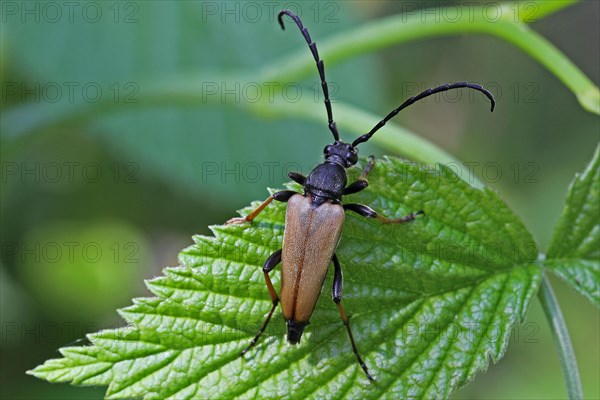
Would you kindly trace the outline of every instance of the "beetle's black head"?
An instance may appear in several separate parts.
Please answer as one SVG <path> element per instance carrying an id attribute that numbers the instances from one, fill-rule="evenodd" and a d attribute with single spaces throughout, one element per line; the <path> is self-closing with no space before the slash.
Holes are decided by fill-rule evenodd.
<path id="1" fill-rule="evenodd" d="M 358 160 L 358 150 L 350 144 L 345 143 L 340 141 L 337 141 L 332 144 L 325 147 L 324 152 L 324 156 L 326 161 L 331 163 L 335 163 L 340 165 L 345 168 L 348 168 L 356 164 Z"/>
<path id="2" fill-rule="evenodd" d="M 299 342 L 305 327 L 306 327 L 307 323 L 298 322 L 292 319 L 287 321 L 287 339 L 290 344 L 296 344 Z"/>

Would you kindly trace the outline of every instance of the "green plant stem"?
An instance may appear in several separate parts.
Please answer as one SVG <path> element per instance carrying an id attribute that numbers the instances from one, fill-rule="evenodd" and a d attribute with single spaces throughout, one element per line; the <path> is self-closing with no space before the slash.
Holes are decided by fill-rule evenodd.
<path id="1" fill-rule="evenodd" d="M 523 21 L 530 21 L 522 4 L 518 11 L 514 7 L 514 3 L 505 3 L 499 7 L 502 18 L 492 21 L 483 7 L 461 7 L 458 12 L 463 17 L 455 21 L 444 19 L 440 20 L 436 14 L 399 14 L 373 21 L 349 32 L 345 31 L 319 43 L 319 53 L 326 56 L 328 65 L 363 54 L 372 52 L 395 45 L 413 40 L 441 36 L 455 35 L 465 33 L 489 35 L 503 39 L 519 48 L 549 70 L 574 93 L 584 109 L 595 114 L 600 114 L 600 92 L 590 79 L 557 48 L 526 25 Z M 314 62 L 305 56 L 307 52 L 303 49 L 278 62 L 271 63 L 263 72 L 262 79 L 266 81 L 278 80 L 287 82 L 305 77 L 314 72 Z M 537 20 L 572 3 L 549 1 L 536 4 L 538 8 L 532 16 Z"/>
<path id="2" fill-rule="evenodd" d="M 507 3 L 500 6 L 504 18 L 492 23 L 484 15 L 483 7 L 464 7 L 460 9 L 464 16 L 472 16 L 456 22 L 432 21 L 424 24 L 420 15 L 396 15 L 367 23 L 359 28 L 343 32 L 319 43 L 320 53 L 327 56 L 328 65 L 356 56 L 412 40 L 444 35 L 467 33 L 487 34 L 501 38 L 520 48 L 547 68 L 564 83 L 576 96 L 584 109 L 600 115 L 600 93 L 595 85 L 565 56 L 549 42 L 526 26 L 524 22 L 531 22 L 533 17 L 537 20 L 570 5 L 572 1 L 549 1 L 545 2 Z M 57 125 L 63 126 L 73 121 L 81 123 L 115 109 L 114 105 L 97 103 L 93 105 L 80 105 L 66 104 L 61 107 L 56 104 L 29 104 L 4 112 L 1 124 L 3 135 L 16 136 L 42 129 L 53 128 Z M 202 87 L 192 83 L 199 80 L 206 82 L 208 76 L 215 81 L 241 81 L 249 72 L 226 76 L 197 71 L 194 80 L 189 80 L 190 76 L 181 74 L 168 81 L 161 77 L 163 94 L 154 92 L 147 97 L 141 92 L 140 105 L 168 104 L 172 105 L 201 104 L 199 93 L 193 93 Z M 290 56 L 274 62 L 260 73 L 252 73 L 255 81 L 258 74 L 265 83 L 277 80 L 283 82 L 301 78 L 314 73 L 314 62 L 306 54 L 306 49 L 302 48 Z M 526 8 L 532 5 L 538 8 L 533 16 Z M 382 135 L 372 138 L 377 142 L 384 140 Z M 258 104 L 252 111 L 260 112 Z M 515 4 L 519 7 L 517 12 L 513 9 Z M 409 149 L 400 154 L 406 155 Z"/>
<path id="3" fill-rule="evenodd" d="M 547 319 L 550 325 L 556 346 L 558 350 L 559 358 L 564 377 L 569 398 L 576 400 L 583 399 L 583 393 L 578 368 L 576 361 L 574 352 L 566 325 L 561 311 L 559 305 L 547 276 L 544 274 L 542 279 L 538 296 Z"/>
<path id="4" fill-rule="evenodd" d="M 503 26 L 515 24 L 523 24 L 513 16 L 513 20 L 509 17 L 508 4 L 504 4 L 502 13 L 506 17 L 492 23 L 483 15 L 483 7 L 464 7 L 458 8 L 457 13 L 466 17 L 454 21 L 442 20 L 435 14 L 423 14 L 419 13 L 412 15 L 408 13 L 394 15 L 368 22 L 350 31 L 344 31 L 324 40 L 320 40 L 318 45 L 321 55 L 326 55 L 328 65 L 363 54 L 386 48 L 412 40 L 445 35 L 459 34 L 467 32 L 484 33 L 495 35 L 502 31 Z M 263 75 L 265 80 L 272 79 L 276 77 L 287 80 L 292 80 L 307 76 L 314 71 L 314 63 L 311 58 L 306 58 L 304 49 L 299 50 L 278 61 L 272 62 L 264 69 Z M 545 2 L 541 4 L 537 16 L 537 20 L 573 3 L 569 1 L 563 2 Z M 547 5 L 551 3 L 555 5 L 551 10 Z M 523 41 L 527 40 L 526 36 Z"/>

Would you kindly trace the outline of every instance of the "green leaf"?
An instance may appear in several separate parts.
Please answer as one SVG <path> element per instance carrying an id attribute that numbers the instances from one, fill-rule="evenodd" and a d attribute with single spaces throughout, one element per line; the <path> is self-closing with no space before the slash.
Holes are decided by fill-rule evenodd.
<path id="1" fill-rule="evenodd" d="M 291 395 L 300 398 L 377 398 L 383 396 L 402 398 L 444 398 L 487 368 L 490 357 L 495 363 L 504 354 L 512 327 L 522 319 L 541 279 L 541 269 L 534 264 L 538 255 L 531 235 L 492 190 L 471 188 L 446 167 L 426 168 L 392 159 L 379 160 L 369 178 L 369 188 L 345 201 L 366 203 L 390 217 L 398 217 L 423 209 L 426 214 L 407 224 L 387 225 L 349 213 L 337 252 L 345 275 L 343 304 L 349 315 L 357 345 L 377 382 L 371 385 L 357 363 L 335 305 L 330 299 L 332 281 L 329 275 L 309 327 L 297 347 L 285 343 L 284 324 L 279 307 L 261 341 L 242 359 L 239 354 L 258 330 L 271 305 L 261 268 L 268 255 L 282 246 L 285 204 L 268 206 L 251 225 L 212 227 L 215 237 L 195 236 L 195 243 L 180 254 L 180 266 L 163 270 L 165 275 L 146 282 L 155 298 L 137 299 L 120 313 L 130 326 L 89 335 L 93 346 L 62 348 L 63 359 L 50 360 L 29 373 L 52 382 L 70 382 L 83 385 L 108 385 L 107 397 L 184 398 L 278 398 Z M 280 266 L 271 273 L 276 288 L 280 285 Z M 358 169 L 351 170 L 351 178 L 357 177 Z"/>
<path id="2" fill-rule="evenodd" d="M 600 145 L 596 149 L 593 159 L 582 174 L 577 174 L 570 186 L 568 192 L 565 207 L 556 227 L 546 259 L 544 264 L 578 291 L 592 301 L 595 305 L 600 307 Z"/>

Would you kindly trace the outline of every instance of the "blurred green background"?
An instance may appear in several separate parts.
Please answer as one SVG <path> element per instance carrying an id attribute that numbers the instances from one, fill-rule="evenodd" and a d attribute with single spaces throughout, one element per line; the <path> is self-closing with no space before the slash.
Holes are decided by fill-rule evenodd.
<path id="1" fill-rule="evenodd" d="M 123 324 L 114 309 L 129 305 L 132 297 L 148 295 L 142 280 L 158 275 L 164 266 L 177 264 L 177 252 L 191 242 L 191 234 L 211 234 L 207 226 L 224 222 L 252 200 L 265 198 L 269 187 L 281 187 L 289 170 L 307 171 L 320 160 L 322 148 L 331 141 L 324 108 L 322 122 L 272 117 L 250 113 L 241 105 L 267 99 L 270 94 L 260 87 L 259 73 L 279 58 L 301 50 L 308 59 L 310 51 L 293 25 L 282 33 L 273 16 L 285 5 L 300 14 L 317 44 L 329 36 L 388 15 L 434 6 L 442 19 L 439 2 L 246 2 L 3 2 L 1 8 L 2 160 L 1 223 L 1 343 L 0 394 L 2 398 L 101 398 L 105 389 L 52 385 L 24 373 L 57 354 L 58 347 L 80 342 L 86 333 Z M 454 93 L 430 99 L 400 114 L 394 122 L 416 132 L 472 166 L 476 176 L 499 192 L 526 223 L 544 249 L 561 211 L 569 180 L 589 162 L 600 134 L 599 118 L 581 109 L 573 94 L 548 71 L 515 47 L 496 38 L 479 35 L 462 35 L 409 42 L 332 65 L 322 53 L 334 103 L 350 104 L 382 117 L 411 94 L 441 83 L 468 80 L 487 85 L 497 97 L 497 110 L 491 115 L 482 99 Z M 546 322 L 535 299 L 525 324 L 516 329 L 504 359 L 457 393 L 457 398 L 524 399 L 553 399 L 566 397 L 558 360 Z M 600 2 L 589 1 L 570 6 L 531 25 L 564 53 L 597 85 L 599 81 Z M 600 319 L 598 309 L 553 278 L 573 340 L 587 398 L 600 398 Z M 316 71 L 307 79 L 296 82 L 271 82 L 273 89 L 284 88 L 286 103 L 322 102 Z M 151 97 L 156 87 L 187 76 L 197 84 L 203 98 Z M 364 154 L 384 155 L 392 152 L 371 143 L 360 150 Z M 218 78 L 243 75 L 243 80 Z"/>

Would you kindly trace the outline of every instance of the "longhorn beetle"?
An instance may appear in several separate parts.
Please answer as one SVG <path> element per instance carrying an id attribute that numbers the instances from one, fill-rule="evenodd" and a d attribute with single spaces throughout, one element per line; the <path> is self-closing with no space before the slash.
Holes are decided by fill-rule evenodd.
<path id="1" fill-rule="evenodd" d="M 429 89 L 407 100 L 391 112 L 367 133 L 360 136 L 350 144 L 341 141 L 333 116 L 323 62 L 320 58 L 315 44 L 298 16 L 288 10 L 281 10 L 278 15 L 279 25 L 284 29 L 283 15 L 287 15 L 296 23 L 308 45 L 316 63 L 324 95 L 329 127 L 335 141 L 324 149 L 324 162 L 316 166 L 307 177 L 291 171 L 287 176 L 304 187 L 303 194 L 288 190 L 279 191 L 270 196 L 257 208 L 246 217 L 230 219 L 227 224 L 250 222 L 273 200 L 287 203 L 283 247 L 269 256 L 263 267 L 264 278 L 272 301 L 272 306 L 259 332 L 242 352 L 242 356 L 255 345 L 265 330 L 280 300 L 287 325 L 287 341 L 292 344 L 298 343 L 315 307 L 330 263 L 334 264 L 333 298 L 347 331 L 352 348 L 358 362 L 369 380 L 374 381 L 359 353 L 349 323 L 349 318 L 341 304 L 343 283 L 341 266 L 335 252 L 341 233 L 344 220 L 344 211 L 348 210 L 369 218 L 375 218 L 383 223 L 392 224 L 411 221 L 424 211 L 415 212 L 400 218 L 390 219 L 380 215 L 364 204 L 341 204 L 342 196 L 359 192 L 368 186 L 367 177 L 375 162 L 372 155 L 358 180 L 347 186 L 346 170 L 358 162 L 357 145 L 367 141 L 391 119 L 403 109 L 425 97 L 452 89 L 467 88 L 481 92 L 490 100 L 492 112 L 495 102 L 492 94 L 480 85 L 464 82 L 452 83 Z M 277 293 L 268 274 L 280 263 L 282 263 L 281 298 Z"/>

